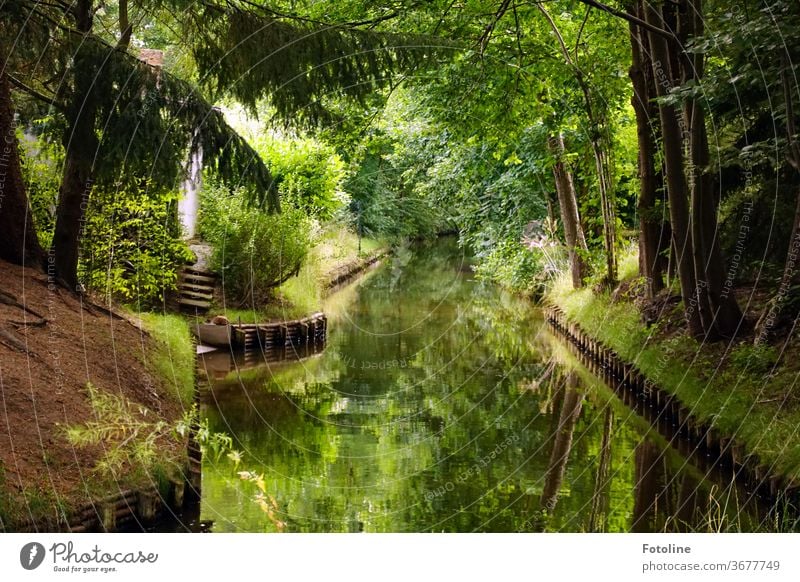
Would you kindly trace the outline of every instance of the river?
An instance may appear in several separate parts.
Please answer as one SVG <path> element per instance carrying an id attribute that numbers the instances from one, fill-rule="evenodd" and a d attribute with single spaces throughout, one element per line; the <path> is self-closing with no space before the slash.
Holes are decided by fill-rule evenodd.
<path id="1" fill-rule="evenodd" d="M 431 245 L 402 250 L 357 282 L 329 297 L 324 308 L 329 317 L 329 339 L 324 351 L 296 362 L 264 363 L 224 375 L 208 367 L 212 386 L 200 410 L 211 432 L 229 435 L 234 452 L 208 449 L 203 462 L 200 520 L 214 532 L 505 532 L 750 531 L 768 529 L 770 516 L 738 486 L 689 460 L 575 361 L 560 341 L 550 334 L 535 304 L 475 279 L 469 260 L 449 238 Z"/>

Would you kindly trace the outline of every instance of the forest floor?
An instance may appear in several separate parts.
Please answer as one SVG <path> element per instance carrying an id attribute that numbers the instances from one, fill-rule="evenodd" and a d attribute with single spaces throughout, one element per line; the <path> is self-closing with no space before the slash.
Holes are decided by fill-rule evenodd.
<path id="1" fill-rule="evenodd" d="M 789 330 L 771 345 L 754 345 L 752 334 L 746 332 L 735 340 L 703 343 L 688 336 L 684 330 L 681 304 L 676 290 L 664 292 L 655 302 L 645 303 L 641 296 L 641 283 L 636 274 L 637 259 L 632 255 L 621 267 L 621 284 L 611 292 L 587 288 L 573 290 L 567 276 L 560 277 L 546 294 L 545 300 L 557 306 L 586 332 L 612 349 L 628 362 L 634 363 L 645 376 L 663 389 L 677 396 L 698 420 L 716 427 L 720 433 L 741 443 L 749 454 L 755 454 L 772 472 L 790 477 L 800 483 L 800 357 L 800 333 Z M 755 323 L 769 294 L 743 285 L 735 292 L 749 322 Z"/>
<path id="2" fill-rule="evenodd" d="M 166 378 L 161 343 L 129 316 L 91 304 L 63 289 L 49 285 L 44 272 L 0 262 L 0 398 L 0 532 L 31 521 L 57 528 L 70 510 L 103 495 L 152 483 L 153 467 L 135 461 L 134 453 L 144 452 L 142 442 L 150 428 L 159 435 L 149 446 L 154 447 L 160 463 L 182 462 L 186 446 L 176 438 L 168 436 L 162 425 L 173 426 L 184 416 L 185 409 L 175 383 Z M 83 435 L 83 441 L 76 441 L 75 434 Z M 15 305 L 17 301 L 31 312 Z M 138 436 L 129 439 L 135 429 Z"/>

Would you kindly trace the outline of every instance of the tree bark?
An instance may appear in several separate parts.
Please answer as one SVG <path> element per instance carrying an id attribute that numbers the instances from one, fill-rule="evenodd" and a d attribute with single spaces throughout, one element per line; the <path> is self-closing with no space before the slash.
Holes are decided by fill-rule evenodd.
<path id="1" fill-rule="evenodd" d="M 100 73 L 94 65 L 89 46 L 83 45 L 77 49 L 74 65 L 74 86 L 67 112 L 68 127 L 64 137 L 64 146 L 66 152 L 52 245 L 55 274 L 70 288 L 77 291 L 79 287 L 77 271 L 79 256 L 79 248 L 85 212 L 88 205 L 92 188 L 94 159 L 100 145 L 95 129 L 98 104 L 94 83 L 95 76 Z M 92 27 L 91 0 L 79 0 L 76 5 L 76 29 L 87 34 Z"/>
<path id="2" fill-rule="evenodd" d="M 800 274 L 800 189 L 797 190 L 794 220 L 783 271 L 777 294 L 772 301 L 768 302 L 767 307 L 756 325 L 756 344 L 771 340 L 774 330 L 785 317 L 787 298 L 792 287 Z M 786 119 L 786 130 L 788 145 L 787 162 L 800 175 L 800 142 L 798 142 L 792 88 L 790 76 L 790 59 L 785 49 L 781 55 L 781 79 Z"/>
<path id="3" fill-rule="evenodd" d="M 44 254 L 38 240 L 22 174 L 15 128 L 14 111 L 7 74 L 4 68 L 0 68 L 0 130 L 3 140 L 0 144 L 0 258 L 16 264 L 41 267 Z M 0 63 L 6 63 L 5 55 L 0 55 Z"/>
<path id="4" fill-rule="evenodd" d="M 573 180 L 571 174 L 564 161 L 565 150 L 563 137 L 560 133 L 555 135 L 551 135 L 548 141 L 549 148 L 555 159 L 553 170 L 568 252 L 573 285 L 576 289 L 582 287 L 586 272 L 584 253 L 588 250 L 581 225 Z"/>
<path id="5" fill-rule="evenodd" d="M 705 197 L 712 195 L 710 177 L 706 170 L 709 160 L 708 144 L 705 127 L 705 115 L 700 100 L 691 97 L 684 103 L 684 120 L 688 142 L 688 163 L 689 191 L 691 210 L 689 218 L 692 243 L 692 260 L 695 278 L 695 295 L 697 308 L 707 339 L 716 339 L 718 332 L 709 292 L 709 282 L 706 268 L 710 254 L 710 248 L 706 248 L 707 240 L 705 229 L 712 221 L 715 230 L 716 217 L 704 212 Z M 682 84 L 701 79 L 704 64 L 702 54 L 689 54 L 686 50 L 686 41 L 697 34 L 696 9 L 703 10 L 699 2 L 680 0 L 678 20 L 679 36 L 681 42 L 679 58 Z"/>
<path id="6" fill-rule="evenodd" d="M 690 232 L 689 216 L 687 202 L 687 188 L 683 163 L 683 140 L 679 117 L 682 113 L 672 106 L 661 103 L 658 108 L 661 122 L 665 168 L 673 242 L 675 250 L 677 268 L 685 314 L 690 334 L 696 337 L 702 336 L 705 330 L 698 309 L 696 295 L 696 283 L 693 265 L 693 248 Z M 652 53 L 652 65 L 658 97 L 665 97 L 674 83 L 665 69 L 674 60 L 666 40 L 655 33 L 648 33 L 648 38 Z M 664 18 L 660 10 L 651 3 L 646 3 L 644 12 L 649 23 L 660 28 L 664 28 Z"/>
<path id="7" fill-rule="evenodd" d="M 655 167 L 656 146 L 654 137 L 658 131 L 657 115 L 652 100 L 655 94 L 650 57 L 650 50 L 646 36 L 633 22 L 630 26 L 630 35 L 632 54 L 632 65 L 629 72 L 633 87 L 632 105 L 636 116 L 639 152 L 638 163 L 640 190 L 638 209 L 640 231 L 639 238 L 639 253 L 640 274 L 645 280 L 645 294 L 648 299 L 653 299 L 664 287 L 663 275 L 665 268 L 665 258 L 662 254 L 663 221 L 656 217 L 656 201 L 660 182 Z M 641 12 L 635 4 L 627 9 L 634 16 L 641 19 Z"/>

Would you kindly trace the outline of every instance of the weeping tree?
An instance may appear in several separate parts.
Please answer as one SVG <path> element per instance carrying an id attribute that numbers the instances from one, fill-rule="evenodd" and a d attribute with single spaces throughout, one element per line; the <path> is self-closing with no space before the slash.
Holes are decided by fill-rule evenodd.
<path id="1" fill-rule="evenodd" d="M 127 51 L 133 31 L 125 0 L 119 2 L 119 37 L 115 45 L 99 36 L 95 20 L 102 3 L 94 0 L 42 2 L 23 0 L 12 7 L 7 3 L 0 6 L 0 16 L 15 33 L 28 29 L 50 30 L 49 41 L 37 46 L 39 60 L 13 58 L 15 86 L 55 109 L 65 120 L 63 139 L 65 155 L 52 248 L 54 275 L 71 289 L 79 288 L 77 271 L 82 225 L 93 188 L 117 185 L 120 181 L 147 179 L 153 187 L 174 187 L 188 155 L 202 147 L 205 163 L 230 187 L 245 187 L 250 202 L 279 211 L 277 193 L 267 168 L 254 150 L 226 123 L 223 117 L 192 84 L 143 62 Z M 248 2 L 205 2 L 199 5 L 185 0 L 152 0 L 144 3 L 152 9 L 171 8 L 183 38 L 201 70 L 203 86 L 214 95 L 226 94 L 254 108 L 256 101 L 267 96 L 284 120 L 320 122 L 325 118 L 324 98 L 329 90 L 360 100 L 379 84 L 388 84 L 392 70 L 421 64 L 432 52 L 387 35 L 280 19 L 273 12 Z"/>
<path id="2" fill-rule="evenodd" d="M 343 24 L 331 24 L 278 13 L 263 4 L 233 2 L 205 2 L 186 13 L 185 28 L 192 40 L 189 48 L 200 72 L 202 84 L 210 90 L 227 94 L 254 111 L 259 100 L 266 99 L 276 109 L 276 117 L 291 125 L 319 126 L 340 121 L 328 106 L 342 97 L 364 105 L 367 98 L 380 88 L 394 85 L 398 73 L 407 73 L 435 65 L 438 56 L 450 54 L 457 47 L 452 42 L 420 35 L 404 35 L 370 30 L 371 21 Z"/>
<path id="3" fill-rule="evenodd" d="M 125 42 L 114 46 L 93 34 L 95 4 L 89 0 L 80 0 L 73 3 L 20 2 L 12 9 L 6 4 L 0 6 L 0 15 L 11 28 L 30 37 L 33 30 L 51 31 L 42 36 L 49 41 L 37 47 L 39 66 L 21 54 L 14 54 L 10 60 L 10 77 L 17 88 L 53 108 L 64 120 L 63 144 L 65 153 L 51 253 L 53 276 L 71 289 L 79 288 L 77 272 L 82 227 L 92 191 L 96 186 L 115 187 L 125 182 L 147 180 L 152 187 L 173 187 L 177 182 L 188 151 L 203 147 L 207 162 L 222 179 L 232 184 L 244 184 L 275 209 L 278 203 L 269 172 L 254 150 L 226 123 L 222 115 L 190 84 L 144 62 L 127 52 Z"/>

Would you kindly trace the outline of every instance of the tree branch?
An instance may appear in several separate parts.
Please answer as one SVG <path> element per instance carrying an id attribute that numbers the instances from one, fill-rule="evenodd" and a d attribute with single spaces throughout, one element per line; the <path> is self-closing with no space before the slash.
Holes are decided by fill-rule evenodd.
<path id="1" fill-rule="evenodd" d="M 480 38 L 479 38 L 477 43 L 480 48 L 480 53 L 482 56 L 490 39 L 494 29 L 499 21 L 505 14 L 508 9 L 511 0 L 503 0 L 492 20 L 486 27 Z"/>
<path id="2" fill-rule="evenodd" d="M 637 17 L 602 3 L 596 0 L 578 0 L 579 2 L 602 11 L 640 27 L 647 29 L 649 31 L 671 40 L 676 40 L 675 34 L 650 24 L 643 20 Z"/>
<path id="3" fill-rule="evenodd" d="M 8 78 L 12 85 L 36 99 L 53 106 L 60 111 L 65 111 L 65 107 L 56 100 L 58 99 L 54 96 L 48 96 L 27 85 L 13 76 L 9 74 Z"/>

